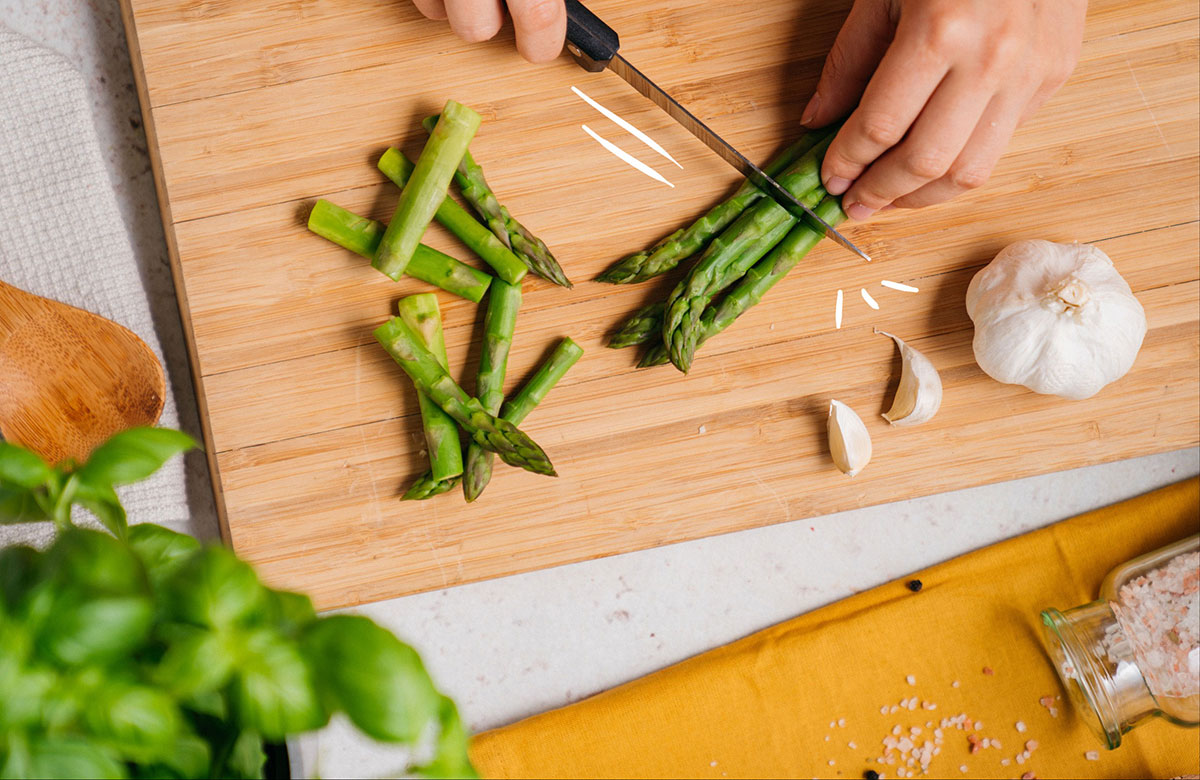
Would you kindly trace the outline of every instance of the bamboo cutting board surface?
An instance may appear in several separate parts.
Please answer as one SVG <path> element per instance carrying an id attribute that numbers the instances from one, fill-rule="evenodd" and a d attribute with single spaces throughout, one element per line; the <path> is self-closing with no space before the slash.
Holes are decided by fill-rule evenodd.
<path id="1" fill-rule="evenodd" d="M 613 261 L 691 220 L 737 184 L 725 164 L 612 74 L 586 74 L 565 58 L 549 66 L 528 66 L 516 55 L 509 30 L 487 44 L 467 45 L 401 0 L 123 0 L 227 539 L 274 584 L 311 592 L 321 607 L 336 607 L 851 508 L 1193 445 L 1200 439 L 1197 6 L 1190 0 L 1092 0 L 1081 64 L 1069 84 L 1019 132 L 989 185 L 953 203 L 917 212 L 892 212 L 847 232 L 877 260 L 869 266 L 826 241 L 758 306 L 701 351 L 687 378 L 667 367 L 635 372 L 633 351 L 604 349 L 604 338 L 629 311 L 664 294 L 673 279 L 619 288 L 587 281 Z M 302 222 L 316 197 L 386 220 L 398 195 L 373 166 L 389 143 L 417 153 L 423 140 L 418 121 L 451 97 L 480 110 L 485 122 L 472 147 L 503 202 L 550 245 L 577 286 L 567 291 L 530 276 L 510 363 L 508 388 L 513 389 L 565 334 L 576 338 L 587 354 L 523 426 L 550 454 L 561 476 L 552 480 L 501 467 L 480 502 L 467 506 L 457 494 L 402 504 L 398 495 L 425 466 L 416 400 L 407 380 L 370 336 L 402 296 L 429 288 L 414 280 L 393 283 L 353 255 L 307 233 Z M 799 116 L 850 1 L 593 1 L 593 9 L 622 34 L 623 53 L 739 148 L 761 162 L 796 136 Z M 1028 237 L 1097 242 L 1112 256 L 1146 308 L 1151 329 L 1132 373 L 1091 400 L 1071 403 L 991 381 L 974 365 L 963 296 L 970 277 L 1006 243 Z M 930 356 L 942 373 L 946 400 L 933 423 L 891 430 L 882 419 L 900 372 L 895 348 L 871 327 L 896 333 Z M 603 151 L 579 129 L 584 122 L 633 152 L 641 146 L 569 92 L 574 84 L 654 136 L 684 164 L 659 168 L 678 185 L 673 191 L 640 175 Z M 857 479 L 838 473 L 828 458 L 823 425 L 831 396 L 859 410 L 874 437 L 875 459 Z M 471 390 L 480 337 L 481 307 L 441 293 L 452 371 Z M 435 224 L 425 242 L 470 262 L 470 254 Z M 836 289 L 848 291 L 844 328 L 832 327 Z M 917 285 L 919 295 L 886 290 L 883 278 Z M 874 313 L 858 298 L 861 286 L 882 304 Z"/>

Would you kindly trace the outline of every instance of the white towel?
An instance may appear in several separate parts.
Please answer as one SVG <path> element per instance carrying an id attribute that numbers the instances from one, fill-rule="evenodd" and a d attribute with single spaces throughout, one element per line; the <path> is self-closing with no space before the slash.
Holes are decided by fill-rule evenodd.
<path id="1" fill-rule="evenodd" d="M 138 334 L 162 361 L 162 352 L 141 274 L 102 159 L 83 77 L 59 55 L 0 26 L 0 192 L 0 279 L 29 292 L 68 303 L 118 322 Z M 202 456 L 191 455 L 186 470 L 184 459 L 176 458 L 146 482 L 118 489 L 131 522 L 154 522 L 203 537 L 214 534 L 210 497 L 204 494 Z M 50 523 L 0 526 L 0 547 L 17 543 L 44 544 L 54 532 Z M 168 375 L 168 391 L 160 426 L 180 427 L 173 390 L 190 378 Z M 187 473 L 193 473 L 190 492 Z M 189 495 L 196 512 L 189 511 Z"/>

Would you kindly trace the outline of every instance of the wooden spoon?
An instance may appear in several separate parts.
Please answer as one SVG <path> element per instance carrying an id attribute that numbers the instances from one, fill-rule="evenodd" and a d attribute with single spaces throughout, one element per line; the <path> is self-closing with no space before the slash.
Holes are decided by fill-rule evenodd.
<path id="1" fill-rule="evenodd" d="M 92 313 L 19 290 L 0 281 L 0 435 L 35 452 L 51 464 L 70 458 L 82 463 L 96 446 L 118 431 L 156 422 L 163 408 L 165 393 L 164 371 L 156 356 L 136 334 L 113 322 Z"/>

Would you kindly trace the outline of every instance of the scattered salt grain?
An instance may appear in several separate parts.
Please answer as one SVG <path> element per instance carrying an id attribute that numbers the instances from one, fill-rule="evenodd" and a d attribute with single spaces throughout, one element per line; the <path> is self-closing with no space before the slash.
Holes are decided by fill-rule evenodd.
<path id="1" fill-rule="evenodd" d="M 832 759 L 831 759 L 827 761 L 829 766 L 834 766 L 836 762 Z"/>
<path id="2" fill-rule="evenodd" d="M 851 749 L 857 749 L 857 744 L 853 741 L 849 741 L 848 743 L 847 741 L 847 746 Z"/>
<path id="3" fill-rule="evenodd" d="M 1007 766 L 1011 765 L 1011 760 L 1007 758 L 1003 758 L 1000 762 L 1002 766 Z"/>
<path id="4" fill-rule="evenodd" d="M 899 291 L 913 293 L 919 292 L 919 289 L 916 287 L 888 280 L 882 280 L 881 285 L 888 288 Z"/>
<path id="5" fill-rule="evenodd" d="M 1025 760 L 1024 754 L 1018 754 L 1014 757 L 1018 765 L 1024 764 Z"/>
<path id="6" fill-rule="evenodd" d="M 1028 740 L 1025 744 L 1025 750 L 1030 753 L 1034 751 L 1039 747 L 1039 743 L 1035 740 Z"/>
<path id="7" fill-rule="evenodd" d="M 960 687 L 960 681 L 956 680 L 954 680 L 951 684 L 953 688 L 957 688 Z"/>
<path id="8" fill-rule="evenodd" d="M 831 738 L 830 737 L 829 735 L 826 735 L 824 739 L 827 742 L 829 742 Z"/>
<path id="9" fill-rule="evenodd" d="M 1021 780 L 1037 780 L 1036 775 L 1032 772 L 1026 772 L 1021 776 Z"/>
<path id="10" fill-rule="evenodd" d="M 831 729 L 835 727 L 836 727 L 837 724 L 836 721 L 831 721 L 829 725 L 829 726 Z"/>
<path id="11" fill-rule="evenodd" d="M 1085 756 L 1086 760 L 1091 761 L 1098 761 L 1100 757 L 1099 751 L 1086 751 Z"/>
<path id="12" fill-rule="evenodd" d="M 875 310 L 879 310 L 879 305 L 865 288 L 860 288 L 860 293 L 863 299 L 869 307 Z"/>
<path id="13" fill-rule="evenodd" d="M 716 767 L 718 764 L 718 762 L 714 760 L 710 762 L 710 767 Z"/>
<path id="14" fill-rule="evenodd" d="M 839 718 L 837 721 L 837 726 L 840 727 L 844 728 L 846 725 L 846 719 L 844 718 Z"/>
<path id="15" fill-rule="evenodd" d="M 981 743 L 982 748 L 987 749 L 991 747 L 991 740 L 988 738 L 984 738 Z"/>
<path id="16" fill-rule="evenodd" d="M 909 674 L 905 677 L 906 681 L 910 686 L 915 685 L 916 680 L 914 675 Z"/>
<path id="17" fill-rule="evenodd" d="M 775 323 L 771 323 L 769 326 L 769 330 L 771 331 L 775 330 Z"/>
<path id="18" fill-rule="evenodd" d="M 837 290 L 835 309 L 835 328 L 840 329 L 842 325 L 843 315 L 843 303 L 844 297 L 842 288 Z"/>
<path id="19" fill-rule="evenodd" d="M 985 727 L 983 727 L 983 723 L 977 720 L 974 724 L 974 728 L 977 730 L 981 730 Z"/>
<path id="20" fill-rule="evenodd" d="M 995 749 L 1000 749 L 1002 746 L 1000 740 L 992 737 L 991 742 L 991 747 Z"/>
<path id="21" fill-rule="evenodd" d="M 959 770 L 960 772 L 965 773 L 968 771 L 968 767 L 965 765 L 960 765 Z"/>
<path id="22" fill-rule="evenodd" d="M 888 714 L 888 707 L 889 706 L 885 705 L 880 708 L 880 713 L 885 715 Z"/>
<path id="23" fill-rule="evenodd" d="M 1018 732 L 1024 733 L 1027 729 L 1026 724 L 1022 721 L 1016 721 L 1015 727 Z"/>
<path id="24" fill-rule="evenodd" d="M 891 734 L 897 736 L 902 732 L 901 726 L 897 724 L 893 728 Z"/>
<path id="25" fill-rule="evenodd" d="M 701 434 L 705 434 L 707 430 L 705 425 L 702 425 L 698 427 L 698 433 Z"/>

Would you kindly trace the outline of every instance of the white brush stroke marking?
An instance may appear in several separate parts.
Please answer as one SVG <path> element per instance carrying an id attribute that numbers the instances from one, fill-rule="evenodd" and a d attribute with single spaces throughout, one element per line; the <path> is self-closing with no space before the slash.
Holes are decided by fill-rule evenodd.
<path id="1" fill-rule="evenodd" d="M 860 288 L 861 296 L 868 306 L 875 310 L 879 310 L 879 305 L 871 295 L 867 292 L 865 288 Z"/>
<path id="2" fill-rule="evenodd" d="M 905 284 L 883 279 L 880 284 L 891 289 L 904 292 L 915 293 L 919 292 L 919 288 Z"/>
<path id="3" fill-rule="evenodd" d="M 647 146 L 682 169 L 682 165 L 661 146 L 650 137 L 630 123 L 588 96 L 576 87 L 570 87 L 574 93 L 602 114 L 636 137 Z"/>
<path id="4" fill-rule="evenodd" d="M 838 289 L 837 292 L 835 310 L 835 328 L 838 329 L 842 328 L 844 295 L 842 289 Z"/>
<path id="5" fill-rule="evenodd" d="M 676 186 L 652 168 L 623 150 L 611 142 L 601 137 L 585 124 L 581 128 L 608 151 L 620 159 L 644 174 L 673 188 Z"/>

